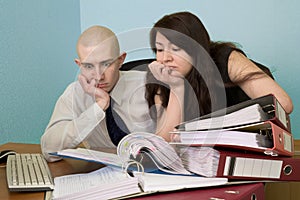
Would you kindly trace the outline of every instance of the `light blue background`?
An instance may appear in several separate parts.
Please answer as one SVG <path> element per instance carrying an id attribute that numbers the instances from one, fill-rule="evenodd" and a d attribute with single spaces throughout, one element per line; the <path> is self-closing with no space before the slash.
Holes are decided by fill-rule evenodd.
<path id="1" fill-rule="evenodd" d="M 75 46 L 79 33 L 91 25 L 98 24 L 105 25 L 111 28 L 120 38 L 122 49 L 128 52 L 127 61 L 134 59 L 153 56 L 149 50 L 148 39 L 148 28 L 164 15 L 177 11 L 190 11 L 199 16 L 208 30 L 213 40 L 232 41 L 240 44 L 249 57 L 268 66 L 279 83 L 292 97 L 294 104 L 294 111 L 291 115 L 292 125 L 292 132 L 296 139 L 300 139 L 299 109 L 300 101 L 299 59 L 300 55 L 298 48 L 300 43 L 298 38 L 300 34 L 300 2 L 296 0 L 283 1 L 279 0 L 253 0 L 249 1 L 229 0 L 211 0 L 207 1 L 191 0 L 187 1 L 177 0 L 129 0 L 125 1 L 113 0 L 105 1 L 89 0 L 0 0 L 0 81 L 1 85 L 0 100 L 0 143 L 13 142 L 39 143 L 40 139 L 52 113 L 53 108 L 58 97 L 69 83 L 76 79 L 77 67 L 74 62 L 76 55 Z"/>

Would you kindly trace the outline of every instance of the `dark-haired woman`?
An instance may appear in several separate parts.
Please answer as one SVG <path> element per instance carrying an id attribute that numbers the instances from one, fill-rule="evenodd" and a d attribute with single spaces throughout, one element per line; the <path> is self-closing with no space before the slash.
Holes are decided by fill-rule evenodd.
<path id="1" fill-rule="evenodd" d="M 156 22 L 150 33 L 150 43 L 153 50 L 156 55 L 156 60 L 149 65 L 149 69 L 147 77 L 146 96 L 152 115 L 157 121 L 157 134 L 170 141 L 170 136 L 169 132 L 173 130 L 175 126 L 183 122 L 225 107 L 230 106 L 245 100 L 260 97 L 271 93 L 275 95 L 287 113 L 291 113 L 293 109 L 293 105 L 290 97 L 274 80 L 269 70 L 265 67 L 248 59 L 245 54 L 232 43 L 215 42 L 211 41 L 207 31 L 198 17 L 189 12 L 180 12 L 165 16 Z"/>

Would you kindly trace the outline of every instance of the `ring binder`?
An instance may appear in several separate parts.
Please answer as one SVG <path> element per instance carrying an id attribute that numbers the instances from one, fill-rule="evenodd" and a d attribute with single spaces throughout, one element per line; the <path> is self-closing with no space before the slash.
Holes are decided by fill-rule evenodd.
<path id="1" fill-rule="evenodd" d="M 127 173 L 129 170 L 128 170 L 131 165 L 136 165 L 137 167 L 137 172 L 142 172 L 140 173 L 144 174 L 144 168 L 142 164 L 141 163 L 134 160 L 130 160 L 123 163 L 125 164 L 122 165 L 122 169 L 124 169 L 123 171 Z"/>
<path id="2" fill-rule="evenodd" d="M 154 134 L 148 133 L 131 133 L 124 137 L 119 143 L 117 150 L 117 155 L 88 149 L 81 148 L 73 149 L 67 149 L 52 153 L 50 154 L 57 156 L 73 158 L 77 159 L 81 159 L 93 162 L 99 162 L 103 164 L 120 167 L 124 170 L 128 170 L 131 166 L 135 164 L 139 170 L 144 170 L 144 172 L 149 172 L 158 170 L 164 172 L 174 174 L 178 174 L 191 175 L 191 173 L 185 169 L 179 157 L 173 147 L 161 137 Z M 152 165 L 146 170 L 142 163 L 144 158 L 143 156 L 149 157 Z"/>
<path id="3" fill-rule="evenodd" d="M 232 106 L 214 112 L 192 120 L 184 122 L 180 124 L 176 127 L 178 131 L 201 130 L 218 129 L 231 128 L 251 123 L 255 123 L 265 121 L 270 121 L 274 123 L 287 131 L 291 132 L 291 124 L 289 115 L 285 111 L 282 106 L 277 99 L 273 94 L 269 94 L 255 99 L 248 100 Z M 256 115 L 261 112 L 261 118 Z M 241 120 L 243 116 L 246 120 Z M 259 107 L 255 106 L 259 104 Z M 251 118 L 252 115 L 255 118 Z M 229 120 L 234 120 L 230 122 Z M 228 120 L 228 124 L 226 120 Z M 200 123 L 204 123 L 203 125 Z M 209 124 L 206 123 L 209 122 Z"/>
<path id="4" fill-rule="evenodd" d="M 177 140 L 170 144 L 198 146 L 223 147 L 236 149 L 253 151 L 258 152 L 262 152 L 267 155 L 274 156 L 282 155 L 283 156 L 293 156 L 294 152 L 294 142 L 292 134 L 271 121 L 263 121 L 265 122 L 260 122 L 236 127 L 228 129 L 210 130 L 188 131 L 177 131 L 172 133 L 178 134 Z"/>

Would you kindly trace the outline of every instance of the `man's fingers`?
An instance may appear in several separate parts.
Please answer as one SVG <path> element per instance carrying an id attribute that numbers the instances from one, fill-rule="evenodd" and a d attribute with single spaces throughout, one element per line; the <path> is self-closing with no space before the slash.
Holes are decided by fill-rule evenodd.
<path id="1" fill-rule="evenodd" d="M 96 81 L 94 80 L 95 79 L 91 80 L 90 84 L 88 81 L 83 75 L 79 75 L 78 78 L 79 81 L 82 87 L 85 92 L 91 95 L 94 95 L 96 87 L 95 89 L 95 86 Z"/>
<path id="2" fill-rule="evenodd" d="M 83 75 L 79 74 L 78 77 L 79 82 L 84 90 L 86 92 L 87 92 L 88 84 L 86 79 Z"/>

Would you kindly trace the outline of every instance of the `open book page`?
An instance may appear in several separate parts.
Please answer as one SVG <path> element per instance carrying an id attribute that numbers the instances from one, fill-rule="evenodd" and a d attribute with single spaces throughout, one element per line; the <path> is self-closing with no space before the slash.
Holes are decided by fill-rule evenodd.
<path id="1" fill-rule="evenodd" d="M 167 174 L 147 173 L 143 173 L 143 174 L 136 172 L 135 171 L 134 176 L 139 178 L 139 181 L 142 188 L 144 192 L 158 192 L 171 191 L 190 188 L 195 188 L 213 186 L 222 185 L 227 183 L 229 179 L 225 178 L 211 178 L 196 176 L 174 175 Z"/>
<path id="2" fill-rule="evenodd" d="M 227 114 L 226 115 L 224 110 L 224 115 L 203 119 L 196 119 L 191 121 L 185 122 L 180 125 L 180 127 L 184 127 L 183 131 L 184 130 L 195 130 L 216 129 L 221 128 L 232 127 L 245 124 L 253 123 L 267 120 L 268 118 L 267 114 L 265 113 L 259 104 L 255 104 L 243 108 L 231 113 Z M 181 129 L 179 128 L 179 130 L 183 130 Z"/>
<path id="3" fill-rule="evenodd" d="M 90 173 L 67 175 L 59 177 L 54 178 L 54 182 L 55 186 L 53 193 L 53 200 L 70 199 L 86 200 L 97 199 L 108 199 L 115 198 L 127 195 L 141 192 L 141 191 L 138 185 L 138 178 L 130 176 L 119 169 L 111 167 L 105 167 Z"/>
<path id="4" fill-rule="evenodd" d="M 123 138 L 120 142 L 117 149 L 117 153 L 124 163 L 130 159 L 135 160 L 140 163 L 144 162 L 143 161 L 143 155 L 144 155 L 150 158 L 160 170 L 165 172 L 177 174 L 184 174 L 188 175 L 192 174 L 186 170 L 183 165 L 181 161 L 174 148 L 167 142 L 161 137 L 154 134 L 148 133 L 143 133 L 137 132 L 139 133 L 132 133 Z"/>
<path id="5" fill-rule="evenodd" d="M 55 155 L 70 158 L 86 160 L 86 161 L 97 162 L 102 163 L 108 165 L 117 166 L 125 169 L 150 172 L 151 171 L 156 171 L 158 167 L 158 169 L 165 172 L 176 174 L 180 174 L 191 175 L 191 173 L 185 169 L 181 161 L 173 147 L 162 138 L 154 134 L 148 133 L 133 133 L 124 137 L 120 142 L 117 149 L 117 154 L 108 153 L 87 149 L 82 148 L 72 149 L 65 149 L 51 154 Z"/>
<path id="6" fill-rule="evenodd" d="M 121 167 L 123 166 L 123 162 L 122 161 L 118 155 L 112 153 L 108 153 L 84 148 L 78 148 L 74 149 L 65 149 L 51 154 L 64 157 L 77 159 L 89 161 L 94 162 L 98 162 L 103 164 Z"/>

